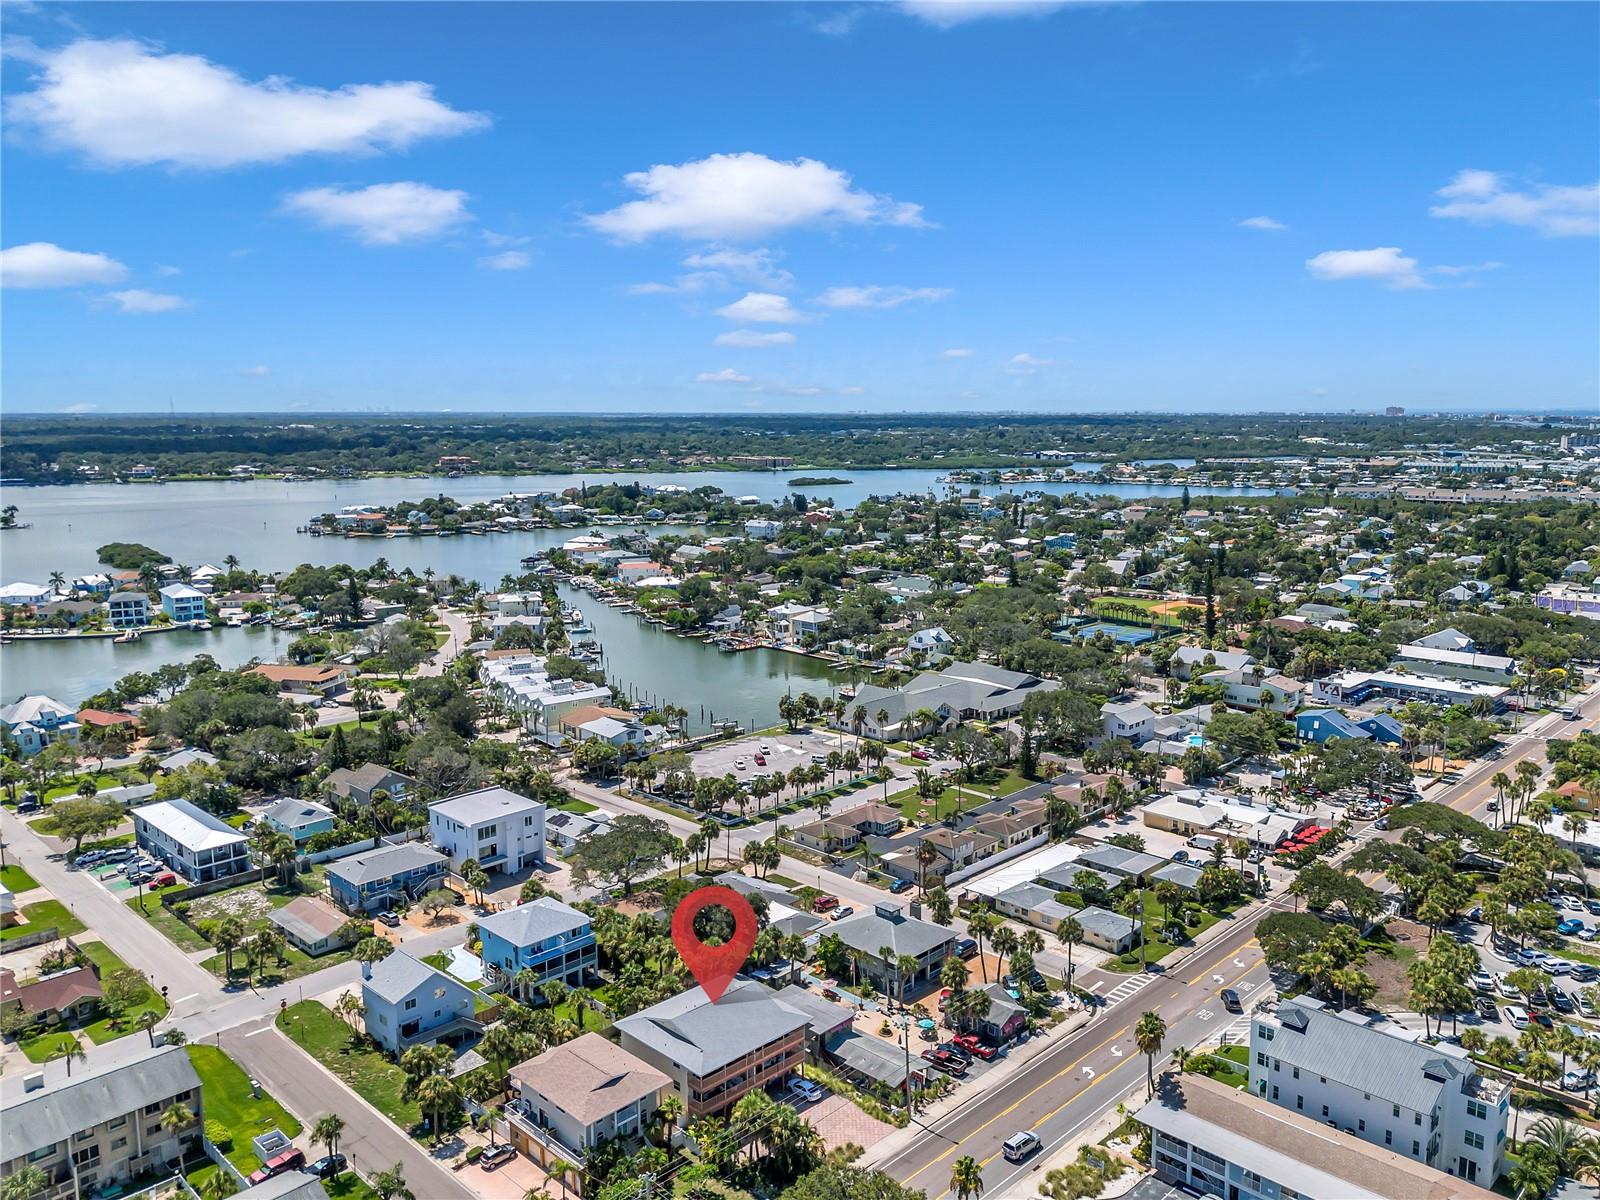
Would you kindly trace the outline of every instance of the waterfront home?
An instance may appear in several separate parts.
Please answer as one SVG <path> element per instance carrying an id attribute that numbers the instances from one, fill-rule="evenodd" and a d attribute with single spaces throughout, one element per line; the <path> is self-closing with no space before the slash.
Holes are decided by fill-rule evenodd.
<path id="1" fill-rule="evenodd" d="M 775 519 L 761 518 L 751 518 L 744 522 L 745 533 L 751 538 L 764 541 L 768 541 L 777 537 L 782 531 L 782 522 Z"/>
<path id="2" fill-rule="evenodd" d="M 661 1101 L 673 1081 L 648 1062 L 591 1031 L 512 1067 L 509 1074 L 513 1097 L 505 1112 L 509 1119 L 511 1141 L 520 1151 L 545 1163 L 552 1156 L 581 1166 L 588 1152 L 604 1140 L 647 1136 Z"/>
<path id="3" fill-rule="evenodd" d="M 260 664 L 249 669 L 246 673 L 261 676 L 273 682 L 280 692 L 289 694 L 330 696 L 341 691 L 354 672 L 354 668 L 340 664 L 326 664 L 306 666 L 279 664 Z"/>
<path id="4" fill-rule="evenodd" d="M 482 1028 L 474 1018 L 476 994 L 463 983 L 398 949 L 374 964 L 363 964 L 362 999 L 365 1032 L 380 1046 L 396 1056 L 413 1045 L 477 1033 Z"/>
<path id="5" fill-rule="evenodd" d="M 418 843 L 405 843 L 381 847 L 329 863 L 326 876 L 331 899 L 348 913 L 369 913 L 391 909 L 402 903 L 417 901 L 429 891 L 443 886 L 448 861 L 444 855 Z"/>
<path id="6" fill-rule="evenodd" d="M 76 627 L 86 620 L 92 615 L 101 611 L 103 606 L 99 601 L 86 599 L 56 599 L 36 607 L 36 618 L 52 623 L 64 622 L 68 627 Z"/>
<path id="7" fill-rule="evenodd" d="M 23 697 L 14 703 L 0 709 L 0 719 L 23 757 L 31 757 L 56 740 L 76 741 L 81 729 L 75 711 L 48 696 L 35 694 Z"/>
<path id="8" fill-rule="evenodd" d="M 185 1159 L 200 1153 L 205 1119 L 201 1081 L 184 1046 L 137 1047 L 131 1058 L 113 1065 L 83 1064 L 72 1077 L 45 1070 L 10 1074 L 4 1083 L 0 1111 L 0 1176 L 10 1178 L 28 1165 L 42 1171 L 47 1182 L 37 1196 L 45 1200 L 117 1194 L 133 1178 L 176 1171 Z M 161 1118 L 177 1104 L 187 1109 L 192 1119 L 174 1127 Z"/>
<path id="9" fill-rule="evenodd" d="M 105 729 L 120 727 L 136 732 L 140 721 L 131 713 L 120 711 L 109 711 L 91 708 L 78 710 L 77 718 L 81 726 L 86 728 Z M 104 795 L 104 790 L 99 794 Z"/>
<path id="10" fill-rule="evenodd" d="M 881 902 L 831 925 L 830 932 L 837 936 L 853 951 L 860 970 L 872 979 L 881 990 L 898 990 L 898 958 L 909 957 L 916 961 L 916 969 L 904 982 L 906 996 L 912 996 L 924 985 L 937 980 L 940 966 L 953 952 L 957 935 L 951 930 L 910 916 L 895 904 Z M 895 958 L 887 963 L 879 956 L 886 947 Z"/>
<path id="11" fill-rule="evenodd" d="M 481 679 L 509 709 L 518 714 L 525 730 L 536 733 L 556 731 L 564 715 L 577 707 L 608 704 L 612 695 L 610 687 L 580 679 L 551 677 L 546 669 L 547 660 L 533 656 L 516 656 L 483 661 Z"/>
<path id="12" fill-rule="evenodd" d="M 429 831 L 432 844 L 449 857 L 452 870 L 459 871 L 468 859 L 476 860 L 485 870 L 512 873 L 543 863 L 545 851 L 545 805 L 501 787 L 488 787 L 446 799 L 429 807 Z"/>
<path id="13" fill-rule="evenodd" d="M 833 618 L 831 610 L 824 606 L 811 606 L 786 602 L 770 609 L 768 614 L 778 635 L 790 641 L 799 641 L 808 636 L 820 637 Z"/>
<path id="14" fill-rule="evenodd" d="M 935 626 L 916 631 L 907 641 L 906 650 L 911 653 L 924 655 L 931 658 L 942 658 L 949 657 L 955 645 L 954 639 L 941 627 Z"/>
<path id="15" fill-rule="evenodd" d="M 0 586 L 0 605 L 9 606 L 38 606 L 50 600 L 54 593 L 52 586 L 36 584 L 29 582 L 16 582 Z"/>
<path id="16" fill-rule="evenodd" d="M 861 688 L 841 718 L 833 718 L 833 724 L 877 738 L 898 737 L 946 727 L 959 719 L 995 720 L 1018 713 L 1027 695 L 1059 689 L 1060 683 L 986 663 L 952 662 L 937 672 L 923 672 L 897 690 L 870 684 Z M 859 709 L 862 718 L 858 726 L 855 715 Z"/>
<path id="17" fill-rule="evenodd" d="M 772 990 L 755 981 L 735 980 L 714 1004 L 699 986 L 615 1021 L 622 1047 L 668 1076 L 674 1090 L 684 1102 L 686 1126 L 708 1116 L 725 1116 L 743 1096 L 781 1082 L 799 1068 L 806 1058 L 807 1014 L 782 1002 Z"/>
<path id="18" fill-rule="evenodd" d="M 597 970 L 597 945 L 589 916 L 555 898 L 546 896 L 505 909 L 478 921 L 485 980 L 503 989 L 512 990 L 526 1002 L 545 984 L 554 981 L 581 987 L 587 975 Z"/>
<path id="19" fill-rule="evenodd" d="M 159 589 L 162 610 L 176 623 L 185 623 L 207 619 L 206 596 L 197 589 L 185 583 L 173 583 Z"/>
<path id="20" fill-rule="evenodd" d="M 337 949 L 347 943 L 342 933 L 350 918 L 322 899 L 310 896 L 300 896 L 269 914 L 269 921 L 285 934 L 289 942 L 306 954 L 314 957 Z"/>
<path id="21" fill-rule="evenodd" d="M 276 802 L 263 813 L 261 819 L 268 826 L 292 837 L 297 843 L 305 841 L 316 834 L 333 831 L 337 818 L 331 810 L 315 802 L 286 797 Z"/>
<path id="22" fill-rule="evenodd" d="M 71 580 L 71 587 L 73 592 L 100 596 L 104 597 L 109 595 L 114 587 L 110 575 L 99 573 L 88 573 Z"/>
<path id="23" fill-rule="evenodd" d="M 355 768 L 342 768 L 332 771 L 325 782 L 333 793 L 363 807 L 371 804 L 374 792 L 382 790 L 394 801 L 405 801 L 417 785 L 416 780 L 388 767 L 369 762 Z"/>
<path id="24" fill-rule="evenodd" d="M 138 846 L 182 874 L 193 884 L 227 877 L 251 869 L 246 837 L 214 816 L 184 799 L 172 799 L 147 805 L 133 810 L 134 832 Z"/>
<path id="25" fill-rule="evenodd" d="M 91 964 L 40 976 L 20 985 L 11 969 L 0 969 L 0 1017 L 16 1011 L 31 1025 L 58 1025 L 77 1026 L 92 1018 L 102 1005 L 103 993 L 97 971 Z"/>

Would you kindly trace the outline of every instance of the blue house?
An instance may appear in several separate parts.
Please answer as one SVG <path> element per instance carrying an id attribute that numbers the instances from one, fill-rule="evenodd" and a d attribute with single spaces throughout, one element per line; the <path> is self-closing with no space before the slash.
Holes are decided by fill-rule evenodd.
<path id="1" fill-rule="evenodd" d="M 1357 740 L 1374 740 L 1382 744 L 1399 744 L 1404 740 L 1401 723 L 1386 714 L 1376 714 L 1354 719 L 1335 709 L 1320 709 L 1302 712 L 1296 716 L 1296 733 L 1299 740 L 1321 744 L 1333 738 L 1343 738 Z"/>
<path id="2" fill-rule="evenodd" d="M 367 913 L 388 910 L 403 902 L 418 900 L 429 891 L 443 885 L 448 861 L 443 854 L 417 843 L 405 843 L 400 845 L 385 846 L 330 863 L 326 874 L 331 898 L 348 913 Z"/>
<path id="3" fill-rule="evenodd" d="M 514 988 L 523 999 L 546 983 L 557 980 L 574 986 L 582 983 L 587 973 L 597 970 L 597 947 L 589 916 L 552 897 L 544 897 L 498 912 L 478 922 L 486 981 L 507 989 Z M 531 971 L 534 978 L 517 985 L 512 982 L 523 971 Z"/>
<path id="4" fill-rule="evenodd" d="M 1062 550 L 1067 551 L 1075 549 L 1076 539 L 1074 533 L 1062 532 L 1046 536 L 1043 540 L 1043 546 L 1048 551 Z"/>
<path id="5" fill-rule="evenodd" d="M 205 595 L 187 584 L 176 583 L 160 588 L 162 610 L 177 624 L 207 619 Z"/>
<path id="6" fill-rule="evenodd" d="M 291 798 L 283 798 L 262 813 L 262 820 L 270 827 L 291 836 L 297 843 L 304 842 L 317 833 L 333 831 L 337 818 L 333 811 L 318 803 Z"/>
<path id="7" fill-rule="evenodd" d="M 474 1019 L 475 1000 L 473 991 L 461 982 L 401 951 L 396 951 L 374 964 L 363 964 L 362 997 L 366 1032 L 381 1046 L 397 1056 L 410 1046 L 481 1032 L 481 1025 Z"/>

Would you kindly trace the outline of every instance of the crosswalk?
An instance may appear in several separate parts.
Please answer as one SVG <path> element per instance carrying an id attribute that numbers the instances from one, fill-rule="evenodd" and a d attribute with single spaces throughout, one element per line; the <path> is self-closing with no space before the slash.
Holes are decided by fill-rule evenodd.
<path id="1" fill-rule="evenodd" d="M 1103 1007 L 1109 1008 L 1131 997 L 1154 980 L 1156 976 L 1146 973 L 1131 976 L 1119 984 L 1105 995 L 1103 999 Z"/>

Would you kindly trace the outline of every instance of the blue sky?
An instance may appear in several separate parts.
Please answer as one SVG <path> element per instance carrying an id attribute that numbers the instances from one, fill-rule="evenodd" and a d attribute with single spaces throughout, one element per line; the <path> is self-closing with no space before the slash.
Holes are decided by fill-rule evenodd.
<path id="1" fill-rule="evenodd" d="M 1376 407 L 1594 409 L 1597 404 L 1596 146 L 1600 144 L 1600 9 L 1588 4 L 1023 4 L 922 0 L 905 4 L 126 4 L 6 9 L 3 382 L 8 411 L 906 411 L 1343 411 Z"/>

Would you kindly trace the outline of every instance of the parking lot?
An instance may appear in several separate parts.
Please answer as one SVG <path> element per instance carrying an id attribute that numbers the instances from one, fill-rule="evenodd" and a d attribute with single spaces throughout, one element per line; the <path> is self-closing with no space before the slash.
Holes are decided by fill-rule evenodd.
<path id="1" fill-rule="evenodd" d="M 825 758 L 828 753 L 853 748 L 857 740 L 849 734 L 818 730 L 752 736 L 715 744 L 695 752 L 690 758 L 696 777 L 718 776 L 731 774 L 740 779 L 752 778 L 758 774 L 786 774 L 796 766 L 810 766 L 816 754 Z M 764 766 L 755 762 L 758 753 L 767 760 Z"/>

